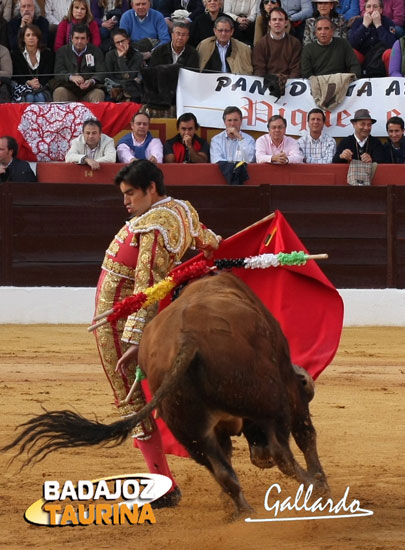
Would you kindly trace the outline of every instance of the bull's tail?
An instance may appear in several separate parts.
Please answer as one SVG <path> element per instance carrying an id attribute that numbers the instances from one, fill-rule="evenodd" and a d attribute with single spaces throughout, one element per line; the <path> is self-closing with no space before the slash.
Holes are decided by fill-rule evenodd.
<path id="1" fill-rule="evenodd" d="M 47 411 L 43 414 L 33 417 L 18 427 L 22 430 L 12 442 L 0 450 L 4 452 L 15 448 L 19 451 L 12 460 L 26 451 L 28 456 L 21 468 L 33 463 L 40 462 L 49 454 L 58 449 L 106 444 L 112 446 L 120 445 L 128 436 L 136 425 L 147 418 L 159 404 L 163 398 L 169 394 L 176 382 L 188 368 L 196 354 L 197 349 L 192 341 L 183 341 L 180 346 L 171 368 L 166 374 L 161 385 L 155 393 L 151 401 L 144 406 L 139 412 L 111 424 L 104 424 L 96 420 L 90 420 L 70 410 L 52 411 Z"/>

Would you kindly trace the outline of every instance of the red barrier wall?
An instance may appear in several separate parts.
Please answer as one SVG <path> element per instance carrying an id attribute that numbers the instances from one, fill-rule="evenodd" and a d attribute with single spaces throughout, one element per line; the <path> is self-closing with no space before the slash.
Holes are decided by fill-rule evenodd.
<path id="1" fill-rule="evenodd" d="M 299 164 L 286 166 L 263 164 L 249 164 L 248 169 L 250 178 L 244 185 L 276 184 L 281 185 L 347 185 L 347 174 L 348 166 L 343 164 L 323 165 L 315 165 Z M 42 183 L 86 183 L 111 184 L 115 176 L 123 164 L 102 164 L 100 170 L 92 171 L 89 167 L 75 164 L 57 163 L 37 163 L 37 170 L 38 180 Z M 218 166 L 214 164 L 161 164 L 165 177 L 165 184 L 170 185 L 226 185 L 226 181 L 222 175 Z M 376 186 L 393 185 L 405 185 L 405 165 L 379 164 L 372 185 Z"/>

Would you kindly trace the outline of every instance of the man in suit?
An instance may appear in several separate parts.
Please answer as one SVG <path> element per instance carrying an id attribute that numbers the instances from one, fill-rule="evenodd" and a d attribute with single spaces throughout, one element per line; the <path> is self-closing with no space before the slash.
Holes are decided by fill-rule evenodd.
<path id="1" fill-rule="evenodd" d="M 0 181 L 3 182 L 9 181 L 14 182 L 36 182 L 37 178 L 31 169 L 29 163 L 21 160 L 17 158 L 18 148 L 17 142 L 13 137 L 7 136 L 2 136 L 0 139 Z"/>
<path id="2" fill-rule="evenodd" d="M 177 22 L 173 24 L 172 41 L 159 46 L 153 50 L 150 62 L 150 66 L 177 64 L 186 68 L 198 68 L 199 64 L 199 58 L 196 49 L 187 44 L 190 34 L 188 24 L 183 22 Z"/>
<path id="3" fill-rule="evenodd" d="M 56 53 L 55 70 L 56 80 L 54 87 L 53 99 L 55 102 L 78 101 L 99 102 L 104 100 L 105 95 L 101 86 L 104 81 L 105 75 L 105 69 L 104 56 L 100 49 L 89 42 L 90 38 L 89 28 L 85 25 L 81 24 L 72 25 L 72 43 L 61 47 Z"/>
<path id="4" fill-rule="evenodd" d="M 114 144 L 114 140 L 110 137 L 102 133 L 102 127 L 100 121 L 96 119 L 87 119 L 83 124 L 83 133 L 72 141 L 71 146 L 65 157 L 65 162 L 71 163 L 86 164 L 93 170 L 98 170 L 100 167 L 100 163 L 116 163 L 116 152 Z"/>

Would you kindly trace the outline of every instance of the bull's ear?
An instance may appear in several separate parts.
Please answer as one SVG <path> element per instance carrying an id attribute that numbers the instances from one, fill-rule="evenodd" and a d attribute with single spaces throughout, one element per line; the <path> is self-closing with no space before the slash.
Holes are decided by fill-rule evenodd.
<path id="1" fill-rule="evenodd" d="M 315 387 L 314 382 L 310 374 L 303 368 L 297 365 L 292 364 L 293 369 L 296 375 L 298 376 L 306 394 L 307 394 L 309 401 L 313 399 L 315 391 Z"/>

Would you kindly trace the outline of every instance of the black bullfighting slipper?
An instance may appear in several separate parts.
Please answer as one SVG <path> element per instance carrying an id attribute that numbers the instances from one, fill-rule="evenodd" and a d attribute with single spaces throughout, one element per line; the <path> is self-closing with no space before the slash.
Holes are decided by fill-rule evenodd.
<path id="1" fill-rule="evenodd" d="M 154 500 L 151 504 L 152 509 L 158 509 L 168 507 L 173 507 L 177 506 L 180 501 L 182 497 L 181 491 L 178 486 L 172 491 L 167 493 L 155 501 Z"/>

